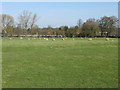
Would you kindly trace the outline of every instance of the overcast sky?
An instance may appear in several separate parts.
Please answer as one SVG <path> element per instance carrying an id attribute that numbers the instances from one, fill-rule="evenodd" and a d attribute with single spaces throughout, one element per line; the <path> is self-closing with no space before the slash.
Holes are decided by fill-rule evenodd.
<path id="1" fill-rule="evenodd" d="M 2 13 L 8 14 L 14 17 L 16 22 L 17 20 L 17 18 L 23 10 L 27 10 L 32 12 L 38 14 L 39 18 L 40 17 L 37 23 L 40 27 L 48 27 L 46 26 L 51 25 L 53 27 L 57 27 L 66 25 L 69 26 L 75 26 L 77 24 L 77 20 L 79 19 L 83 19 L 81 20 L 85 21 L 89 18 L 93 18 L 98 19 L 101 17 L 106 16 L 114 16 L 118 17 L 118 3 L 116 2 L 6 2 L 2 3 Z"/>

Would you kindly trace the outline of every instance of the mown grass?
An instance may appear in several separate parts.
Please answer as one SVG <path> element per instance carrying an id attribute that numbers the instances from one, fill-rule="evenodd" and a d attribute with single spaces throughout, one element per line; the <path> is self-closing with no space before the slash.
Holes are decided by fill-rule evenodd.
<path id="1" fill-rule="evenodd" d="M 111 38 L 110 41 L 105 41 L 105 38 L 95 38 L 91 41 L 88 41 L 88 38 L 80 39 L 82 38 L 75 38 L 75 40 L 72 40 L 72 38 L 69 38 L 64 41 L 61 40 L 61 38 L 56 38 L 55 42 L 50 39 L 48 41 L 41 39 L 42 40 L 36 39 L 29 40 L 25 37 L 22 41 L 18 38 L 14 38 L 10 40 L 7 38 L 3 38 L 3 45 L 2 49 L 3 61 L 3 88 L 117 88 L 118 86 L 118 43 L 117 39 Z"/>

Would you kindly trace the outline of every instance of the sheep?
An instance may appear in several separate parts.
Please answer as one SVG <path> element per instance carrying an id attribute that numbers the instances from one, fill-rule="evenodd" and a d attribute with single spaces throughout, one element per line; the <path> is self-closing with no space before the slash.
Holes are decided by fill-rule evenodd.
<path id="1" fill-rule="evenodd" d="M 23 37 L 20 37 L 20 39 L 23 39 Z"/>
<path id="2" fill-rule="evenodd" d="M 55 41 L 55 38 L 53 38 L 52 41 Z"/>
<path id="3" fill-rule="evenodd" d="M 107 38 L 106 37 L 106 41 L 109 41 L 111 39 Z"/>
<path id="4" fill-rule="evenodd" d="M 30 40 L 30 38 L 27 39 Z"/>
<path id="5" fill-rule="evenodd" d="M 89 38 L 89 41 L 92 41 L 92 38 Z"/>
<path id="6" fill-rule="evenodd" d="M 45 39 L 48 40 L 48 38 Z"/>
<path id="7" fill-rule="evenodd" d="M 9 38 L 9 40 L 12 40 L 12 38 Z"/>
<path id="8" fill-rule="evenodd" d="M 63 37 L 62 40 L 65 40 Z"/>
<path id="9" fill-rule="evenodd" d="M 42 38 L 45 40 L 47 38 Z"/>

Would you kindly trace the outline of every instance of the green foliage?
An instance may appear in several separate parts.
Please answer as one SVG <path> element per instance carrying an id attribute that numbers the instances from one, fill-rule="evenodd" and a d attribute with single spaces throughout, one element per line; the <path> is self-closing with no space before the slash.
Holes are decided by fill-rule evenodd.
<path id="1" fill-rule="evenodd" d="M 94 18 L 90 18 L 83 23 L 81 19 L 78 20 L 77 25 L 77 26 L 70 27 L 66 26 L 61 26 L 57 28 L 54 28 L 49 25 L 47 28 L 39 28 L 35 23 L 38 17 L 36 14 L 33 14 L 32 16 L 32 12 L 27 11 L 23 11 L 23 15 L 25 15 L 21 17 L 20 15 L 19 20 L 19 24 L 17 24 L 14 26 L 13 27 L 14 23 L 14 18 L 11 16 L 4 14 L 3 13 L 2 18 L 1 20 L 3 28 L 2 33 L 3 36 L 17 36 L 26 35 L 24 36 L 31 35 L 36 35 L 41 36 L 39 35 L 46 36 L 53 36 L 53 35 L 57 37 L 59 37 L 60 34 L 63 38 L 64 36 L 69 37 L 90 37 L 103 36 L 101 37 L 108 36 L 106 37 L 111 36 L 118 37 L 117 22 L 118 21 L 116 17 L 114 16 L 106 17 L 108 16 L 101 17 L 100 20 L 95 20 Z"/>
<path id="2" fill-rule="evenodd" d="M 97 36 L 97 35 L 99 31 L 99 27 L 97 22 L 93 21 L 86 21 L 88 22 L 84 23 L 82 28 L 83 32 L 86 37 L 92 37 Z"/>
<path id="3" fill-rule="evenodd" d="M 111 33 L 115 31 L 116 27 L 117 19 L 115 16 L 110 16 L 112 17 L 103 16 L 105 17 L 101 17 L 101 19 L 99 21 L 99 26 L 101 30 L 101 34 L 104 35 L 106 31 L 106 36 L 110 36 Z"/>
<path id="4" fill-rule="evenodd" d="M 12 36 L 14 32 L 14 28 L 9 26 L 6 28 L 6 31 L 8 36 Z"/>

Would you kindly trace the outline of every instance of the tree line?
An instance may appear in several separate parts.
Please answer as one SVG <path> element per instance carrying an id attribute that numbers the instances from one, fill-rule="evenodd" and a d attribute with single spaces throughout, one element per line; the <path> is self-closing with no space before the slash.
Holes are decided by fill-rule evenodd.
<path id="1" fill-rule="evenodd" d="M 0 15 L 0 23 L 1 23 L 0 27 L 2 31 L 1 34 L 4 37 L 9 36 L 13 37 L 12 36 L 20 37 L 18 36 L 36 36 L 41 37 L 39 36 L 48 37 L 53 37 L 51 36 L 60 37 L 119 37 L 118 30 L 118 21 L 117 17 L 113 16 L 104 16 L 99 19 L 90 18 L 88 19 L 84 22 L 80 19 L 78 20 L 76 26 L 71 27 L 67 26 L 61 26 L 57 28 L 52 28 L 54 27 L 49 26 L 45 28 L 40 28 L 36 23 L 39 18 L 38 15 L 28 11 L 23 11 L 18 17 L 18 21 L 16 24 L 13 17 L 7 14 L 4 14 Z"/>

